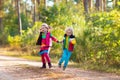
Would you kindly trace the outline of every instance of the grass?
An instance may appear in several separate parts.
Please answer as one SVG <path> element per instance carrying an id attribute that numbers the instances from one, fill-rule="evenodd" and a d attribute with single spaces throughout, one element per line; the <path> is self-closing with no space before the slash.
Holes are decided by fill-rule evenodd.
<path id="1" fill-rule="evenodd" d="M 20 57 L 25 59 L 37 61 L 41 61 L 41 58 L 38 56 L 29 56 L 25 55 L 27 56 L 20 56 Z"/>
<path id="2" fill-rule="evenodd" d="M 75 64 L 75 62 L 73 67 L 73 64 L 68 66 L 72 67 L 81 68 L 85 70 L 91 70 L 100 72 L 113 73 L 119 75 L 120 75 L 120 67 L 111 66 L 106 64 L 107 65 L 101 65 L 100 63 L 100 65 L 92 63 L 88 63 L 84 62 L 84 63 Z"/>
<path id="3" fill-rule="evenodd" d="M 1 55 L 9 56 L 22 58 L 35 61 L 41 61 L 41 57 L 37 55 L 29 54 L 31 53 L 21 51 L 17 50 L 19 51 L 13 50 L 10 49 L 10 50 L 6 48 L 5 50 L 5 48 L 1 48 L 1 51 L 4 51 L 1 53 L 0 54 Z M 55 56 L 51 58 L 51 60 L 54 64 L 55 63 L 58 61 L 58 57 L 55 57 Z"/>

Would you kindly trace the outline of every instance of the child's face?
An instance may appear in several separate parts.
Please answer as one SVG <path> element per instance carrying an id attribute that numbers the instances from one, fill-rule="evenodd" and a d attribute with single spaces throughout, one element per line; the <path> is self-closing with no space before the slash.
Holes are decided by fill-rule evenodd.
<path id="1" fill-rule="evenodd" d="M 66 32 L 67 36 L 68 36 L 72 35 L 72 31 L 68 29 Z"/>
<path id="2" fill-rule="evenodd" d="M 45 26 L 42 26 L 41 28 L 41 32 L 42 32 L 46 33 L 48 30 Z"/>

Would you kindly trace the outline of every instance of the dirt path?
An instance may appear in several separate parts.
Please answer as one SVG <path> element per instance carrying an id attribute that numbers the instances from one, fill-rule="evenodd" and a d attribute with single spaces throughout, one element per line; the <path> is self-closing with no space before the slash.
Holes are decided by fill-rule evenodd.
<path id="1" fill-rule="evenodd" d="M 50 69 L 46 68 L 48 69 L 40 69 L 41 63 L 39 62 L 30 61 L 23 59 L 12 57 L 4 56 L 0 56 L 0 80 L 120 80 L 120 76 L 115 75 L 106 73 L 100 73 L 91 71 L 87 71 L 76 68 L 67 68 L 64 72 L 62 69 L 58 68 L 56 64 L 54 64 L 54 66 Z"/>

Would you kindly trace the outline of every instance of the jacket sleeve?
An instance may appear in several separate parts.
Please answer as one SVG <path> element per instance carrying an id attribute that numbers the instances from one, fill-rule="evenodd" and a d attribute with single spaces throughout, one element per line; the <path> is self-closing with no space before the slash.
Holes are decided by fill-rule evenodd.
<path id="1" fill-rule="evenodd" d="M 59 42 L 58 41 L 54 36 L 53 37 L 51 33 L 50 35 L 51 39 L 55 42 Z"/>
<path id="2" fill-rule="evenodd" d="M 70 38 L 70 43 L 74 45 L 76 44 L 76 40 L 74 35 L 72 35 L 70 36 L 71 40 Z"/>
<path id="3" fill-rule="evenodd" d="M 71 41 L 71 42 L 74 46 L 76 43 L 76 41 L 74 37 Z"/>

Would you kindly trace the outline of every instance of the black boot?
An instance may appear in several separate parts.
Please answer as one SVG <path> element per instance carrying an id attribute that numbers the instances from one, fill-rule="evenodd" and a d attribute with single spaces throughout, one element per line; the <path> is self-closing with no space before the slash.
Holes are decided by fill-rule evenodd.
<path id="1" fill-rule="evenodd" d="M 61 64 L 59 62 L 58 67 L 61 68 Z"/>
<path id="2" fill-rule="evenodd" d="M 63 66 L 63 70 L 67 69 L 66 68 L 66 66 Z"/>
<path id="3" fill-rule="evenodd" d="M 53 67 L 52 66 L 51 62 L 48 63 L 49 68 Z"/>
<path id="4" fill-rule="evenodd" d="M 46 63 L 43 63 L 42 67 L 40 68 L 46 68 Z"/>

